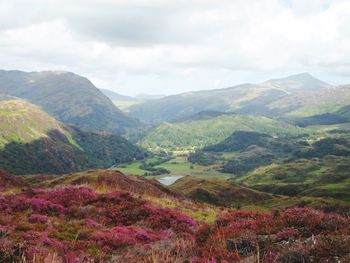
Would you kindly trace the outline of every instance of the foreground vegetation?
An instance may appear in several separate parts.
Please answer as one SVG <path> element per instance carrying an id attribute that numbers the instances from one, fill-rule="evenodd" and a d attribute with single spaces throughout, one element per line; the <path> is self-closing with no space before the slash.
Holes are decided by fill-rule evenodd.
<path id="1" fill-rule="evenodd" d="M 160 187 L 154 181 L 138 183 L 136 177 L 129 177 L 116 172 L 99 170 L 53 178 L 49 177 L 14 178 L 14 176 L 2 171 L 0 175 L 6 186 L 0 190 L 0 209 L 6 213 L 0 213 L 0 261 L 5 262 L 142 262 L 192 262 L 197 263 L 222 262 L 331 262 L 335 260 L 348 263 L 350 252 L 350 236 L 349 219 L 339 214 L 327 213 L 309 208 L 298 207 L 262 212 L 213 207 L 193 202 L 182 197 L 172 190 Z M 126 180 L 129 187 L 127 191 L 118 190 Z"/>

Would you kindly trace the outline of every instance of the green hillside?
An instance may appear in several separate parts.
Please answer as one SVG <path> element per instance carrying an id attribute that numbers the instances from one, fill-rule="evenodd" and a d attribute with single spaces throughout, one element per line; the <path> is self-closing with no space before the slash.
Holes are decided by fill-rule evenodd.
<path id="1" fill-rule="evenodd" d="M 179 192 L 192 199 L 196 201 L 209 203 L 217 205 L 228 206 L 241 205 L 247 203 L 261 202 L 269 199 L 273 199 L 273 195 L 253 190 L 243 186 L 241 186 L 233 182 L 222 179 L 214 178 L 202 178 L 190 176 L 186 176 L 178 180 L 172 185 L 170 187 L 171 189 Z"/>
<path id="2" fill-rule="evenodd" d="M 144 153 L 137 147 L 118 135 L 103 133 L 86 132 L 74 127 L 68 127 L 63 125 L 38 107 L 25 101 L 16 99 L 0 101 L 0 168 L 6 169 L 16 174 L 47 173 L 65 173 L 95 167 L 106 168 L 119 163 L 131 161 L 135 159 L 139 159 L 144 157 Z"/>
<path id="3" fill-rule="evenodd" d="M 273 193 L 291 195 L 306 195 L 328 197 L 326 196 L 349 201 L 350 199 L 350 176 L 349 172 L 350 168 L 350 157 L 343 157 L 329 156 L 325 158 L 301 159 L 287 163 L 273 164 L 263 167 L 257 169 L 248 176 L 242 179 L 242 182 L 257 189 Z"/>
<path id="4" fill-rule="evenodd" d="M 302 129 L 295 126 L 265 117 L 250 116 L 246 116 L 234 114 L 223 114 L 216 116 L 210 116 L 198 118 L 198 116 L 194 116 L 193 118 L 187 118 L 183 120 L 175 122 L 164 122 L 151 130 L 139 141 L 139 145 L 147 149 L 150 149 L 155 151 L 165 149 L 169 150 L 180 149 L 189 149 L 202 148 L 202 147 L 220 142 L 232 134 L 232 132 L 241 130 L 246 131 L 254 131 L 275 136 L 280 136 L 284 137 L 289 136 L 298 136 L 309 132 L 308 130 Z"/>

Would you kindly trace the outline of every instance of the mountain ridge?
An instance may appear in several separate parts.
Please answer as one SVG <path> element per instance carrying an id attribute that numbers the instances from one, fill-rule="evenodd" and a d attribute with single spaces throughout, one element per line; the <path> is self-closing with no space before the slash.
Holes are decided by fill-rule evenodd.
<path id="1" fill-rule="evenodd" d="M 158 99 L 134 105 L 129 108 L 129 114 L 146 122 L 157 123 L 187 117 L 202 111 L 210 111 L 233 112 L 244 114 L 249 114 L 269 116 L 278 115 L 280 111 L 269 106 L 274 102 L 294 94 L 300 93 L 308 87 L 312 91 L 321 90 L 331 86 L 329 84 L 315 78 L 308 73 L 303 73 L 294 75 L 284 78 L 267 80 L 267 81 L 255 84 L 248 83 L 220 89 L 187 92 Z"/>

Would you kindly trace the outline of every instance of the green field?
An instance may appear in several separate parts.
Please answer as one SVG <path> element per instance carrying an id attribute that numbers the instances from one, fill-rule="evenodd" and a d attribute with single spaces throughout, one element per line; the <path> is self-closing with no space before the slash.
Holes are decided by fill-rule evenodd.
<path id="1" fill-rule="evenodd" d="M 207 177 L 215 177 L 228 178 L 232 177 L 232 175 L 219 172 L 217 169 L 218 167 L 214 165 L 210 166 L 206 166 L 194 164 L 192 164 L 187 160 L 187 156 L 177 156 L 172 159 L 160 165 L 154 166 L 157 168 L 164 168 L 170 171 L 170 174 L 165 174 L 166 176 L 179 175 L 189 175 Z M 117 169 L 124 173 L 129 174 L 141 175 L 145 174 L 148 170 L 141 169 L 142 162 L 136 161 L 138 162 L 134 162 L 114 167 L 111 169 Z M 157 176 L 149 176 L 153 178 L 163 177 L 165 175 L 161 175 Z M 148 159 L 145 161 L 149 161 L 152 159 Z"/>

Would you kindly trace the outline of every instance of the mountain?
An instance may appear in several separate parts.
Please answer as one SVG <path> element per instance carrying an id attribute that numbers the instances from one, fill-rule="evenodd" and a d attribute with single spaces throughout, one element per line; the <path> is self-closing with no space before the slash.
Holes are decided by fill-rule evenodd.
<path id="1" fill-rule="evenodd" d="M 278 113 L 271 109 L 269 105 L 278 100 L 306 90 L 315 91 L 329 88 L 330 85 L 313 77 L 307 73 L 295 75 L 282 79 L 275 79 L 256 84 L 244 84 L 223 89 L 189 92 L 177 95 L 168 96 L 163 98 L 135 105 L 130 108 L 130 115 L 138 118 L 146 122 L 156 123 L 167 120 L 177 119 L 193 115 L 202 111 L 206 111 L 235 112 L 245 114 L 268 115 L 274 115 Z"/>
<path id="2" fill-rule="evenodd" d="M 76 125 L 86 130 L 97 131 L 106 131 L 116 133 L 123 133 L 127 129 L 134 128 L 140 125 L 138 121 L 128 117 L 123 113 L 87 79 L 73 73 L 52 71 L 38 72 L 6 71 L 0 69 L 0 93 L 25 99 L 41 107 L 50 114 L 64 123 Z"/>
<path id="3" fill-rule="evenodd" d="M 16 174 L 49 173 L 65 173 L 85 169 L 91 167 L 97 167 L 106 168 L 115 164 L 143 158 L 144 154 L 140 149 L 123 138 L 117 135 L 106 133 L 99 133 L 83 131 L 75 127 L 65 126 L 49 115 L 37 106 L 23 100 L 14 99 L 0 101 L 0 168 L 6 169 Z"/>
<path id="4" fill-rule="evenodd" d="M 178 121 L 169 122 L 165 122 L 157 126 L 146 133 L 144 137 L 139 140 L 138 144 L 147 149 L 157 150 L 162 149 L 188 149 L 199 148 L 218 143 L 231 135 L 235 131 L 254 131 L 277 136 L 297 136 L 309 132 L 293 125 L 278 121 L 270 118 L 259 116 L 249 116 L 234 114 L 211 112 L 203 112 L 190 117 L 184 118 Z"/>

